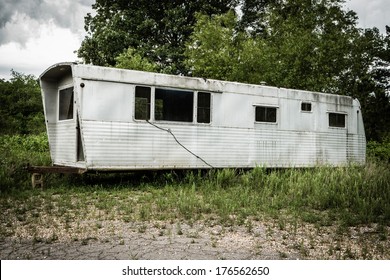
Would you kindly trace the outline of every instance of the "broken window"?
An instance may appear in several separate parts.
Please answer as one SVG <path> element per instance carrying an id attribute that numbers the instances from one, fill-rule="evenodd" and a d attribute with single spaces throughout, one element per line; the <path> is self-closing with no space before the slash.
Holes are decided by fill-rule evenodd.
<path id="1" fill-rule="evenodd" d="M 74 98 L 73 87 L 70 87 L 59 91 L 59 120 L 64 120 L 73 119 L 73 108 Z"/>
<path id="2" fill-rule="evenodd" d="M 302 102 L 301 105 L 301 111 L 311 112 L 312 104 L 308 102 Z"/>
<path id="3" fill-rule="evenodd" d="M 276 123 L 276 112 L 277 108 L 273 107 L 256 106 L 255 121 L 258 122 L 267 122 Z"/>
<path id="4" fill-rule="evenodd" d="M 198 97 L 197 116 L 197 122 L 200 123 L 210 123 L 210 103 L 211 105 L 210 98 L 210 93 L 206 92 L 198 92 Z"/>
<path id="5" fill-rule="evenodd" d="M 149 120 L 150 118 L 150 114 L 151 94 L 151 88 L 149 87 L 136 86 L 135 91 L 135 113 L 134 118 L 138 120 Z"/>
<path id="6" fill-rule="evenodd" d="M 346 115 L 345 114 L 335 113 L 329 113 L 329 126 L 332 127 L 339 127 L 344 128 L 345 126 L 345 119 Z"/>
<path id="7" fill-rule="evenodd" d="M 193 122 L 193 92 L 187 91 L 167 89 L 162 89 L 156 88 L 155 93 L 155 119 L 158 120 L 172 121 Z"/>

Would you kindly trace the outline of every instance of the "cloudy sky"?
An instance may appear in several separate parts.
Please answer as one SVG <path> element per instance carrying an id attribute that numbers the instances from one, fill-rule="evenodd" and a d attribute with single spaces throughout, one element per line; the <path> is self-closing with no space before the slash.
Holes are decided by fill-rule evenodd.
<path id="1" fill-rule="evenodd" d="M 91 6 L 96 0 L 0 0 L 0 78 L 10 79 L 11 69 L 27 74 L 32 74 L 37 77 L 50 65 L 63 61 L 76 61 L 77 57 L 74 51 L 78 49 L 84 36 L 84 17 L 88 12 L 92 12 Z M 346 0 L 346 7 L 357 12 L 359 19 L 359 26 L 365 28 L 378 27 L 383 33 L 386 25 L 390 25 L 390 0 Z"/>

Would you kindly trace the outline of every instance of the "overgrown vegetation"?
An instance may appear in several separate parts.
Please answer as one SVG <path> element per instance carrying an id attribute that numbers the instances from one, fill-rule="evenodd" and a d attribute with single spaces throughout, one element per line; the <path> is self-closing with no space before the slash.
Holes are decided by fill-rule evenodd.
<path id="1" fill-rule="evenodd" d="M 12 77 L 8 82 L 0 78 L 0 135 L 9 134 L 38 134 L 45 131 L 45 127 L 42 102 L 39 85 L 35 77 L 31 75 L 26 75 L 15 71 L 11 71 Z"/>
<path id="2" fill-rule="evenodd" d="M 173 172 L 113 175 L 109 174 L 88 175 L 77 177 L 48 177 L 46 186 L 50 188 L 44 191 L 45 196 L 51 193 L 61 192 L 61 197 L 85 199 L 92 193 L 97 198 L 87 203 L 105 211 L 117 211 L 120 217 L 131 220 L 172 219 L 199 220 L 208 215 L 214 215 L 223 223 L 242 223 L 248 218 L 255 218 L 263 215 L 278 217 L 281 212 L 288 216 L 297 217 L 306 221 L 327 224 L 337 221 L 350 225 L 365 223 L 390 223 L 390 167 L 387 161 L 370 159 L 365 166 L 323 167 L 304 169 L 289 169 L 273 170 L 260 167 L 248 171 L 228 169 L 204 171 Z M 17 135 L 0 137 L 1 154 L 0 177 L 2 197 L 7 200 L 11 198 L 17 206 L 25 196 L 36 195 L 36 190 L 31 190 L 29 178 L 23 167 L 27 164 L 50 165 L 46 134 L 31 136 L 23 136 Z M 84 207 L 82 202 L 76 207 Z M 129 199 L 136 203 L 129 203 Z M 377 153 L 375 149 L 371 153 Z"/>
<path id="3" fill-rule="evenodd" d="M 37 227 L 56 228 L 46 240 L 51 243 L 59 239 L 59 228 L 77 233 L 80 229 L 80 220 L 94 223 L 94 230 L 102 229 L 105 220 L 119 220 L 124 223 L 166 221 L 176 225 L 176 234 L 182 235 L 181 221 L 191 224 L 197 221 L 228 226 L 245 226 L 250 233 L 254 222 L 272 218 L 282 231 L 290 224 L 295 231 L 298 223 L 309 223 L 317 227 L 335 225 L 342 231 L 353 225 L 373 225 L 380 241 L 387 240 L 390 223 L 390 139 L 389 135 L 390 99 L 390 27 L 384 36 L 377 28 L 361 30 L 356 27 L 357 18 L 355 12 L 342 10 L 342 1 L 265 1 L 257 0 L 227 1 L 160 1 L 152 4 L 148 1 L 96 1 L 93 7 L 97 14 L 86 16 L 86 28 L 89 32 L 77 54 L 86 61 L 101 65 L 254 83 L 265 81 L 268 85 L 329 92 L 357 97 L 361 102 L 367 138 L 367 162 L 366 166 L 324 167 L 274 170 L 260 167 L 249 170 L 228 169 L 204 171 L 135 173 L 131 174 L 87 174 L 80 177 L 45 175 L 45 190 L 31 188 L 29 176 L 24 168 L 28 165 L 50 165 L 50 159 L 39 87 L 35 77 L 12 71 L 11 81 L 0 80 L 0 215 L 0 238 L 13 235 L 21 225 L 38 242 L 43 239 Z M 305 257 L 308 248 L 301 241 L 294 244 Z M 232 10 L 239 3 L 243 5 L 241 18 Z M 329 247 L 329 255 L 341 249 L 337 242 Z M 370 258 L 369 247 L 363 247 L 363 258 Z M 139 234 L 147 230 L 145 223 L 138 227 Z M 348 247 L 345 253 L 349 259 L 352 252 Z"/>
<path id="4" fill-rule="evenodd" d="M 0 159 L 0 192 L 9 189 L 22 189 L 30 184 L 29 178 L 25 168 L 28 164 L 33 165 L 50 165 L 50 158 L 46 132 L 35 135 L 21 135 L 17 134 L 0 136 L 0 154 L 2 155 Z"/>
<path id="5" fill-rule="evenodd" d="M 325 167 L 294 169 L 269 169 L 262 167 L 246 170 L 225 169 L 204 171 L 184 171 L 108 174 L 85 174 L 81 176 L 46 176 L 44 189 L 30 187 L 30 179 L 23 167 L 26 163 L 47 165 L 50 161 L 45 134 L 26 136 L 0 136 L 0 149 L 3 156 L 0 161 L 0 237 L 32 238 L 34 242 L 52 243 L 66 238 L 87 243 L 91 239 L 96 239 L 100 231 L 116 230 L 114 225 L 131 225 L 140 233 L 147 233 L 153 224 L 159 225 L 159 235 L 172 234 L 165 228 L 167 224 L 176 228 L 175 235 L 190 234 L 181 228 L 182 224 L 200 224 L 211 228 L 218 224 L 222 229 L 242 227 L 252 234 L 253 226 L 265 222 L 269 227 L 270 234 L 276 230 L 281 232 L 281 243 L 291 242 L 290 247 L 300 252 L 304 258 L 308 258 L 312 242 L 327 242 L 327 258 L 387 258 L 390 221 L 390 166 L 388 162 L 370 156 L 366 166 Z M 300 230 L 307 231 L 308 226 L 319 232 L 326 231 L 334 240 L 324 241 L 298 238 Z M 347 241 L 351 231 L 359 231 L 359 227 L 367 230 L 359 233 L 358 248 L 351 251 Z M 218 237 L 212 236 L 212 246 L 217 246 Z M 377 151 L 369 146 L 369 155 L 376 155 Z M 197 233 L 191 231 L 192 238 L 196 238 Z M 375 244 L 370 249 L 367 244 Z"/>

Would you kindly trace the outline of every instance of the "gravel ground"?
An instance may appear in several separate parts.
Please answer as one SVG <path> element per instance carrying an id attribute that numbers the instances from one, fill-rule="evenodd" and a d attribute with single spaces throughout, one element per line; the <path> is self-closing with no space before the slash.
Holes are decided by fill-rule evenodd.
<path id="1" fill-rule="evenodd" d="M 103 221 L 89 220 L 65 225 L 54 221 L 46 225 L 32 226 L 28 224 L 16 226 L 11 233 L 0 237 L 0 259 L 59 259 L 63 260 L 82 259 L 94 260 L 103 259 L 115 260 L 138 259 L 142 260 L 165 259 L 177 260 L 182 259 L 198 260 L 211 259 L 241 260 L 262 259 L 390 259 L 390 244 L 389 237 L 382 232 L 390 233 L 390 227 L 382 228 L 380 232 L 377 225 L 345 228 L 334 226 L 318 226 L 311 224 L 282 224 L 273 220 L 261 221 L 251 221 L 241 226 L 222 226 L 209 221 L 199 221 L 192 224 L 180 221 L 131 222 L 117 221 Z"/>

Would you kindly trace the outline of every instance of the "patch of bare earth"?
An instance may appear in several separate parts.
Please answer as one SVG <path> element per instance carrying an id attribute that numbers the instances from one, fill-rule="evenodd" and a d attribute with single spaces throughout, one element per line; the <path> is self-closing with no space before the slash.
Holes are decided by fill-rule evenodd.
<path id="1" fill-rule="evenodd" d="M 330 259 L 390 259 L 390 241 L 386 233 L 390 232 L 390 227 L 385 227 L 378 231 L 378 225 L 374 224 L 356 227 L 322 226 L 305 223 L 287 223 L 282 225 L 273 220 L 246 221 L 243 225 L 221 225 L 207 219 L 191 223 L 181 220 L 159 221 L 129 221 L 99 218 L 95 216 L 66 219 L 44 215 L 34 220 L 25 219 L 21 221 L 15 219 L 11 222 L 1 223 L 0 252 L 1 259 L 185 259 Z"/>

